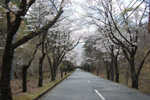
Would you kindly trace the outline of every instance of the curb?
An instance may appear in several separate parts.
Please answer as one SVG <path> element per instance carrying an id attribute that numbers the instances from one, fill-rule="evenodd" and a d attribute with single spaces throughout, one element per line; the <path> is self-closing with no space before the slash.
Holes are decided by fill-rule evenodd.
<path id="1" fill-rule="evenodd" d="M 55 84 L 51 87 L 39 95 L 35 98 L 32 100 L 39 100 L 39 98 L 40 98 L 52 89 L 64 80 L 70 76 L 73 72 L 61 80 L 57 83 Z"/>

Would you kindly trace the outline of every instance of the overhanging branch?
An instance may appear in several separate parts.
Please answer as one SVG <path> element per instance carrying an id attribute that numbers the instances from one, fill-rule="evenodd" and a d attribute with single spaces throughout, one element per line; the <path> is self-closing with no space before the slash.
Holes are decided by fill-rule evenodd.
<path id="1" fill-rule="evenodd" d="M 27 35 L 22 38 L 16 42 L 12 44 L 13 49 L 14 49 L 26 42 L 38 35 L 42 33 L 43 31 L 47 30 L 55 24 L 63 12 L 62 7 L 59 9 L 59 12 L 55 17 L 53 20 L 54 21 L 51 21 L 46 25 L 41 28 L 36 30 L 36 31 L 31 32 Z"/>

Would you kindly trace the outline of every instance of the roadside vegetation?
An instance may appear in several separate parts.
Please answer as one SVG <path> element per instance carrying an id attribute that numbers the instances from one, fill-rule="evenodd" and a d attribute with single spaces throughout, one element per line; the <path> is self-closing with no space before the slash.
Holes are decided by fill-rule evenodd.
<path id="1" fill-rule="evenodd" d="M 121 0 L 122 1 L 114 0 L 96 0 L 92 1 L 86 2 L 87 4 L 82 8 L 87 10 L 87 22 L 96 27 L 97 30 L 92 34 L 88 37 L 86 38 L 84 46 L 83 45 L 84 51 L 84 63 L 81 65 L 87 70 L 91 72 L 95 72 L 96 74 L 100 74 L 100 76 L 118 83 L 120 83 L 147 93 L 150 93 L 149 88 L 150 90 L 150 83 L 149 85 L 150 79 L 150 44 L 149 37 L 150 39 L 149 28 L 149 5 L 149 1 L 144 0 L 138 1 L 140 0 L 133 1 L 131 0 L 127 3 Z"/>
<path id="2" fill-rule="evenodd" d="M 73 71 L 74 69 L 73 63 L 67 60 L 72 58 L 66 56 L 67 53 L 76 47 L 79 42 L 80 37 L 74 38 L 72 39 L 71 37 L 74 31 L 76 31 L 77 27 L 72 27 L 72 21 L 68 20 L 67 17 L 69 15 L 63 15 L 64 11 L 63 10 L 68 3 L 63 0 L 19 0 L 21 1 L 15 0 L 0 0 L 0 20 L 1 24 L 0 29 L 0 51 L 0 71 L 1 75 L 0 84 L 0 100 L 12 100 L 13 94 L 15 97 L 17 90 L 20 94 L 20 92 L 26 93 L 31 90 L 35 87 L 43 87 L 44 85 L 45 77 L 50 80 L 48 84 L 53 84 L 57 82 L 56 79 L 58 80 L 58 74 L 62 77 L 69 72 Z"/>
<path id="3" fill-rule="evenodd" d="M 67 75 L 63 75 L 65 76 L 61 78 L 59 74 L 59 78 L 58 76 L 55 81 L 49 82 L 51 81 L 47 78 L 48 79 L 44 79 L 46 80 L 42 83 L 44 84 L 43 87 L 38 87 L 34 85 L 35 81 L 34 79 L 29 79 L 31 80 L 27 83 L 29 83 L 28 87 L 29 89 L 26 93 L 22 93 L 22 91 L 17 91 L 20 90 L 18 86 L 16 86 L 16 81 L 19 86 L 19 83 L 20 85 L 19 80 L 13 80 L 12 83 L 13 83 L 12 85 L 12 89 L 14 93 L 13 92 L 14 96 L 13 94 L 13 100 L 33 100 L 38 97 L 38 96 L 42 94 L 43 95 L 44 95 L 43 93 L 48 90 L 49 90 L 59 83 L 64 79 L 68 77 L 71 73 L 67 73 Z"/>
<path id="4" fill-rule="evenodd" d="M 26 99 L 31 98 L 26 96 L 34 91 L 39 91 L 47 89 L 49 86 L 68 73 L 74 70 L 75 66 L 82 67 L 88 71 L 95 73 L 103 78 L 111 80 L 115 82 L 120 83 L 147 93 L 150 93 L 150 25 L 150 14 L 149 8 L 150 2 L 147 0 L 125 0 L 0 0 L 0 100 L 12 100 L 21 95 Z M 40 90 L 36 88 L 42 87 Z"/>

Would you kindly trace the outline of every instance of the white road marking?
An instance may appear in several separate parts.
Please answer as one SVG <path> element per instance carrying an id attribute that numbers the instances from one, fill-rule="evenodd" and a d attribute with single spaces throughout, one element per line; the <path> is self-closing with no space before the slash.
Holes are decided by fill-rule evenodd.
<path id="1" fill-rule="evenodd" d="M 84 78 L 86 79 L 86 77 L 81 73 Z"/>
<path id="2" fill-rule="evenodd" d="M 102 100 L 107 100 L 97 91 L 99 90 L 95 90 L 95 91 L 99 96 Z"/>
<path id="3" fill-rule="evenodd" d="M 91 83 L 88 79 L 88 83 L 91 84 Z"/>

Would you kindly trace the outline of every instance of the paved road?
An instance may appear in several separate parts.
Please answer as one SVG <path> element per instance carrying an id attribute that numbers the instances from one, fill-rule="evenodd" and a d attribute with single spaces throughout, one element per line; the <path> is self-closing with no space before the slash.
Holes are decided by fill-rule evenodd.
<path id="1" fill-rule="evenodd" d="M 54 88 L 39 100 L 150 100 L 150 96 L 147 96 L 149 95 L 136 91 L 138 90 L 131 89 L 125 86 L 117 84 L 107 80 L 102 79 L 96 76 L 82 70 L 78 69 L 76 69 L 76 71 L 70 76 Z"/>

